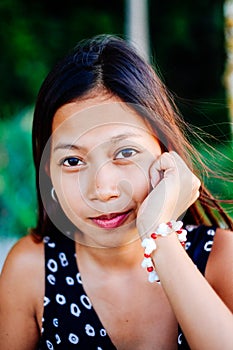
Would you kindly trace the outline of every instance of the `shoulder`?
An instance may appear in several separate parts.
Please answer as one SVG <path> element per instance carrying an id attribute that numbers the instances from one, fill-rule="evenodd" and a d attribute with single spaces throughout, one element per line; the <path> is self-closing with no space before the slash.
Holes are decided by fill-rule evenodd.
<path id="1" fill-rule="evenodd" d="M 27 235 L 18 241 L 9 252 L 3 267 L 0 279 L 0 287 L 1 297 L 7 298 L 7 296 L 12 295 L 11 302 L 17 302 L 17 300 L 26 305 L 31 305 L 31 308 L 36 308 L 37 300 L 43 298 L 44 259 L 44 247 L 43 242 L 35 242 L 31 235 Z"/>
<path id="2" fill-rule="evenodd" d="M 212 248 L 207 264 L 205 274 L 208 281 L 223 300 L 231 309 L 233 312 L 233 253 L 233 231 L 227 230 L 217 227 Z"/>
<path id="3" fill-rule="evenodd" d="M 10 251 L 8 255 L 4 264 L 2 273 L 3 275 L 8 274 L 14 273 L 22 275 L 28 275 L 28 273 L 34 272 L 38 271 L 43 264 L 44 258 L 44 246 L 43 242 L 36 242 L 31 235 L 27 235 L 16 242 Z"/>
<path id="4" fill-rule="evenodd" d="M 0 278 L 0 349 L 14 348 L 21 349 L 30 349 L 35 348 L 39 338 L 39 330 L 41 327 L 41 322 L 43 309 L 44 287 L 44 251 L 42 242 L 36 243 L 30 235 L 28 235 L 17 242 L 13 247 L 9 253 L 4 264 Z"/>

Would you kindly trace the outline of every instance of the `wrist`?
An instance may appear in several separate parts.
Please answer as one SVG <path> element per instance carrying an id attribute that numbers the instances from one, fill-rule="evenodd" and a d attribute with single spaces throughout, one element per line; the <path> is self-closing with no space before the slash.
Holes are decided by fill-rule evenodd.
<path id="1" fill-rule="evenodd" d="M 149 282 L 160 282 L 159 277 L 155 270 L 156 255 L 160 255 L 164 250 L 168 249 L 178 243 L 183 246 L 185 245 L 187 232 L 186 230 L 182 229 L 183 223 L 180 221 L 177 222 L 173 220 L 167 223 L 163 223 L 158 226 L 157 230 L 150 235 L 151 236 L 144 239 L 143 238 L 142 245 L 145 249 L 144 254 L 144 258 L 142 262 L 142 267 L 146 268 L 148 273 L 148 278 Z"/>
<path id="2" fill-rule="evenodd" d="M 171 254 L 170 253 L 176 246 L 180 246 L 181 245 L 177 236 L 176 232 L 172 232 L 169 236 L 165 237 L 158 237 L 156 241 L 156 250 L 155 250 L 151 253 L 151 257 L 154 264 L 155 265 L 159 264 L 161 260 L 167 259 Z"/>

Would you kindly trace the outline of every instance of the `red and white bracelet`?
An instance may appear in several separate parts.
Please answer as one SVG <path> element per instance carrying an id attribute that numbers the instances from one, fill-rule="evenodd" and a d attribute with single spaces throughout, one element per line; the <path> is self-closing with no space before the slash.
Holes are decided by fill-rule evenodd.
<path id="1" fill-rule="evenodd" d="M 153 262 L 151 257 L 151 253 L 157 248 L 156 243 L 156 239 L 158 236 L 165 237 L 169 235 L 173 232 L 176 232 L 178 238 L 183 247 L 184 246 L 186 241 L 187 231 L 184 229 L 182 229 L 183 223 L 184 222 L 180 221 L 171 220 L 170 222 L 166 223 L 161 223 L 158 227 L 156 231 L 151 234 L 150 238 L 144 238 L 141 244 L 145 249 L 144 254 L 144 258 L 142 262 L 142 267 L 147 269 L 148 273 L 148 278 L 149 282 L 153 283 L 154 282 L 158 282 L 159 284 L 160 280 L 159 277 L 155 270 Z"/>

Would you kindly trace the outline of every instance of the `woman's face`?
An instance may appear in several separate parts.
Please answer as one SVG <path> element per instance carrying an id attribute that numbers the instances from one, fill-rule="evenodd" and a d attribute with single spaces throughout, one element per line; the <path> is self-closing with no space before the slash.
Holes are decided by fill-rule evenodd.
<path id="1" fill-rule="evenodd" d="M 84 244 L 95 246 L 115 246 L 125 244 L 137 237 L 136 223 L 137 212 L 141 204 L 151 190 L 149 171 L 153 161 L 162 153 L 159 144 L 142 118 L 125 104 L 115 97 L 108 97 L 104 94 L 96 97 L 66 104 L 57 110 L 53 122 L 51 141 L 50 170 L 51 179 L 59 202 L 66 215 L 77 228 L 77 239 Z"/>

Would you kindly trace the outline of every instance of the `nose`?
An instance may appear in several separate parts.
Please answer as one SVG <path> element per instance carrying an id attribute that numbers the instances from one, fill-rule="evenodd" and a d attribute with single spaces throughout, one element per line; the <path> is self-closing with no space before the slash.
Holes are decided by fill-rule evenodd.
<path id="1" fill-rule="evenodd" d="M 91 182 L 90 181 L 90 186 L 89 190 L 90 198 L 93 200 L 97 199 L 104 202 L 108 201 L 112 199 L 117 198 L 120 196 L 119 185 L 119 181 L 120 181 L 118 172 L 115 166 L 110 162 L 108 162 L 103 165 L 99 166 L 98 168 L 93 175 L 94 175 Z"/>

